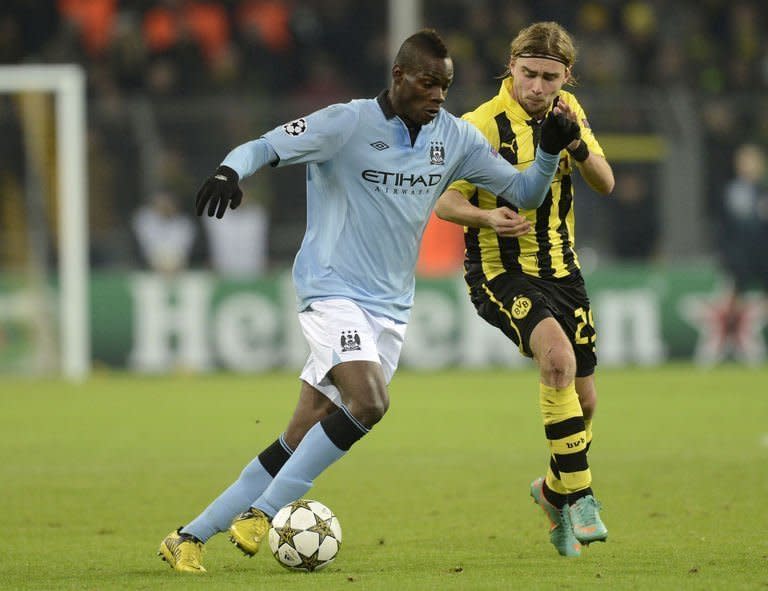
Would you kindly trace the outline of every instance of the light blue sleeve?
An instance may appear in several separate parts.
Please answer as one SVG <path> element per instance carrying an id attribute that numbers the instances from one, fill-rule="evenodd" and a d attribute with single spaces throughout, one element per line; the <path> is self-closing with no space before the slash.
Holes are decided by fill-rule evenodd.
<path id="1" fill-rule="evenodd" d="M 274 149 L 263 137 L 259 139 L 247 142 L 233 149 L 225 158 L 221 164 L 232 168 L 238 175 L 241 180 L 253 174 L 268 163 L 277 163 L 278 156 Z"/>
<path id="2" fill-rule="evenodd" d="M 280 160 L 277 166 L 326 161 L 333 157 L 347 142 L 356 128 L 359 118 L 359 111 L 354 102 L 343 104 L 335 104 L 275 128 L 262 136 L 273 148 Z"/>
<path id="3" fill-rule="evenodd" d="M 459 170 L 458 178 L 463 178 L 503 198 L 513 205 L 525 209 L 535 209 L 542 203 L 554 178 L 559 161 L 559 154 L 552 155 L 538 149 L 533 164 L 521 173 L 497 153 L 479 131 L 467 123 L 468 155 Z"/>
<path id="4" fill-rule="evenodd" d="M 559 154 L 550 154 L 539 149 L 532 165 L 522 172 L 517 171 L 513 166 L 509 165 L 517 174 L 508 178 L 508 184 L 506 188 L 496 194 L 524 209 L 534 209 L 539 207 L 544 200 L 554 179 L 559 161 Z"/>

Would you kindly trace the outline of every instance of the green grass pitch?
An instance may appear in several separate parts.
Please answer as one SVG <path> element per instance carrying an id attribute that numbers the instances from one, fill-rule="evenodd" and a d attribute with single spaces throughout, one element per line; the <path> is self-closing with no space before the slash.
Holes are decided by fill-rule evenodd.
<path id="1" fill-rule="evenodd" d="M 191 519 L 239 473 L 240 468 L 282 431 L 299 389 L 295 375 L 135 377 L 103 374 L 78 387 L 54 381 L 1 379 L 0 389 L 0 588 L 16 590 L 196 589 L 255 590 L 421 590 L 550 589 L 725 590 L 768 589 L 768 368 L 728 367 L 704 371 L 685 365 L 656 369 L 601 370 L 598 375 L 599 404 L 591 460 L 595 487 L 610 534 L 608 543 L 589 546 L 579 559 L 561 559 L 548 542 L 545 518 L 528 497 L 528 483 L 546 467 L 547 452 L 538 410 L 537 374 L 530 370 L 426 373 L 399 372 L 391 386 L 392 407 L 386 418 L 341 461 L 321 476 L 308 496 L 328 504 L 340 518 L 345 538 L 338 560 L 324 571 L 311 574 L 285 572 L 266 551 L 245 560 L 221 534 L 208 542 L 204 560 L 209 574 L 198 578 L 173 572 L 154 555 L 165 533 Z"/>

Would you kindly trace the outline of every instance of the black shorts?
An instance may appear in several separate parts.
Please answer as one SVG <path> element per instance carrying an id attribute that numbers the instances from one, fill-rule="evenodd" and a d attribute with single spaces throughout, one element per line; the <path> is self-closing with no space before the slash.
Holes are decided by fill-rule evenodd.
<path id="1" fill-rule="evenodd" d="M 580 274 L 565 278 L 545 280 L 522 274 L 503 273 L 490 281 L 473 283 L 468 279 L 471 299 L 479 315 L 492 325 L 497 327 L 517 345 L 525 356 L 532 357 L 530 346 L 530 336 L 535 326 L 544 318 L 553 317 L 562 327 L 574 349 L 577 366 L 576 377 L 585 377 L 593 374 L 597 361 L 595 349 L 596 333 L 594 327 L 590 305 L 583 278 Z"/>

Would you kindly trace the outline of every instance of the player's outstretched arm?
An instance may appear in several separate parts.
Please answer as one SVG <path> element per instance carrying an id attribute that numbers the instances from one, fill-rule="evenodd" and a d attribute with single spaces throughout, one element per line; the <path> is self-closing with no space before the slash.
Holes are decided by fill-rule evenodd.
<path id="1" fill-rule="evenodd" d="M 435 206 L 435 213 L 441 219 L 465 226 L 479 228 L 491 227 L 498 235 L 505 237 L 519 237 L 531 231 L 531 224 L 525 217 L 505 206 L 489 210 L 484 210 L 468 202 L 460 191 L 453 189 L 449 189 L 440 196 Z"/>
<path id="2" fill-rule="evenodd" d="M 534 209 L 539 207 L 546 197 L 554 177 L 559 160 L 560 152 L 580 138 L 580 129 L 575 120 L 575 113 L 565 104 L 560 105 L 555 98 L 554 107 L 546 117 L 541 129 L 541 138 L 533 165 L 520 174 L 513 175 L 508 186 L 500 195 L 514 204 L 525 209 Z"/>
<path id="3" fill-rule="evenodd" d="M 276 152 L 266 140 L 261 138 L 241 145 L 231 151 L 216 171 L 203 184 L 196 196 L 196 211 L 198 216 L 202 216 L 206 211 L 209 217 L 215 216 L 221 220 L 227 208 L 236 209 L 241 203 L 243 194 L 239 186 L 239 179 L 249 176 L 268 163 L 272 163 L 278 160 Z"/>

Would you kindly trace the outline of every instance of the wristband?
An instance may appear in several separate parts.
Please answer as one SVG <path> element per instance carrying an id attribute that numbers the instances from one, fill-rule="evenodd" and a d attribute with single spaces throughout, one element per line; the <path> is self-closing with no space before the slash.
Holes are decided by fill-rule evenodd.
<path id="1" fill-rule="evenodd" d="M 589 156 L 589 152 L 588 148 L 582 139 L 579 144 L 576 148 L 572 150 L 568 150 L 569 154 L 578 162 L 582 162 L 586 160 Z"/>

